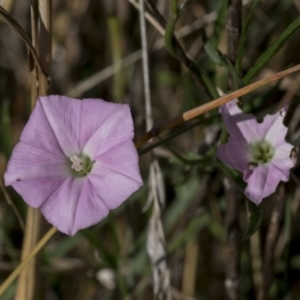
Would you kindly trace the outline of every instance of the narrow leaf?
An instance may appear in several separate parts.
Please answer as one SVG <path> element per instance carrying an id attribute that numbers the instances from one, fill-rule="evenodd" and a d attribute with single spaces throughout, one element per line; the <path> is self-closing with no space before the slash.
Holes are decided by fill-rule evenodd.
<path id="1" fill-rule="evenodd" d="M 244 241 L 248 239 L 257 231 L 260 226 L 262 219 L 262 212 L 261 208 L 249 200 L 247 200 L 248 214 L 248 226 L 246 230 L 242 239 L 242 241 Z"/>
<path id="2" fill-rule="evenodd" d="M 254 0 L 252 3 L 252 5 L 249 13 L 243 27 L 242 32 L 240 39 L 238 51 L 238 56 L 236 64 L 236 69 L 238 74 L 242 73 L 241 72 L 241 67 L 242 59 L 246 42 L 246 38 L 248 33 L 248 30 L 250 26 L 250 23 L 254 14 L 254 13 L 256 6 L 263 0 Z"/>
<path id="3" fill-rule="evenodd" d="M 300 27 L 300 17 L 299 17 L 291 23 L 288 27 L 271 46 L 258 58 L 254 65 L 247 73 L 243 79 L 245 85 L 247 85 L 255 76 L 265 65 L 281 48 L 290 36 L 294 34 Z"/>

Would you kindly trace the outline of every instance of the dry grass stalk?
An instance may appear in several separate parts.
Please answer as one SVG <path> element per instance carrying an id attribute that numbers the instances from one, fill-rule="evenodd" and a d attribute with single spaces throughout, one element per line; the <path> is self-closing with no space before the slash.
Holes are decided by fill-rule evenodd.
<path id="1" fill-rule="evenodd" d="M 153 272 L 154 295 L 157 300 L 167 300 L 171 299 L 170 276 L 166 260 L 165 241 L 160 212 L 160 203 L 164 204 L 164 199 L 165 195 L 164 190 L 162 173 L 157 160 L 153 155 L 150 165 L 149 190 L 148 203 L 153 203 L 153 208 L 152 213 L 148 224 L 147 249 L 152 264 Z M 142 45 L 143 71 L 144 84 L 145 106 L 145 113 L 146 125 L 147 131 L 151 129 L 153 125 L 150 86 L 147 40 L 145 18 L 144 4 L 143 0 L 139 0 L 139 4 L 140 26 Z"/>
<path id="2" fill-rule="evenodd" d="M 51 0 L 40 0 L 36 1 L 32 0 L 31 5 L 31 12 L 32 40 L 33 45 L 38 55 L 43 68 L 47 74 L 50 74 L 51 68 L 51 6 L 52 8 Z M 16 296 L 18 300 L 33 300 L 37 299 L 38 281 L 39 276 L 37 271 L 38 265 L 38 257 L 34 257 L 34 258 L 21 273 L 19 279 Z M 37 244 L 40 238 L 42 223 L 42 216 L 38 209 L 28 207 L 27 214 L 25 232 L 22 250 L 22 261 L 30 254 Z M 32 77 L 32 84 L 31 107 L 34 108 L 38 97 L 48 94 L 50 77 L 46 75 L 34 64 L 31 71 Z"/>

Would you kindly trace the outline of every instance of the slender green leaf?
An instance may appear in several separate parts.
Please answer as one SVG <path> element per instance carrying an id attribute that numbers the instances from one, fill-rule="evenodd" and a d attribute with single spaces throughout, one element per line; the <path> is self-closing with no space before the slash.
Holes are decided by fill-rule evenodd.
<path id="1" fill-rule="evenodd" d="M 205 51 L 210 58 L 213 62 L 219 65 L 224 66 L 224 62 L 218 51 L 215 49 L 214 48 L 209 40 L 205 43 L 204 47 Z"/>
<path id="2" fill-rule="evenodd" d="M 290 36 L 291 37 L 300 27 L 300 17 L 299 17 L 291 23 L 287 28 L 271 46 L 263 53 L 261 55 L 257 60 L 254 65 L 248 72 L 243 79 L 244 83 L 244 84 L 248 84 L 265 65 L 281 48 Z"/>
<path id="3" fill-rule="evenodd" d="M 247 37 L 249 26 L 251 21 L 256 7 L 262 0 L 254 0 L 251 7 L 250 11 L 244 24 L 241 35 L 239 44 L 238 55 L 236 65 L 236 69 L 238 74 L 242 73 L 241 72 L 241 64 Z"/>
<path id="4" fill-rule="evenodd" d="M 244 241 L 250 238 L 258 229 L 261 223 L 262 219 L 262 212 L 261 208 L 249 200 L 247 200 L 248 214 L 248 226 L 246 230 L 242 239 L 242 241 Z"/>

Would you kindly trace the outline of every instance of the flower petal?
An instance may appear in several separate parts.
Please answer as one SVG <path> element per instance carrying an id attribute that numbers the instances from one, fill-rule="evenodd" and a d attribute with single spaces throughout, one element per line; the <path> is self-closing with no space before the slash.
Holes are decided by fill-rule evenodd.
<path id="1" fill-rule="evenodd" d="M 102 154 L 115 147 L 124 141 L 133 139 L 134 132 L 133 131 L 133 123 L 131 115 L 129 105 L 118 104 L 118 109 L 115 109 L 113 113 L 108 116 L 94 134 L 90 138 L 84 147 L 83 152 L 89 155 L 94 158 Z"/>
<path id="2" fill-rule="evenodd" d="M 249 170 L 248 166 L 249 160 L 247 154 L 248 150 L 248 146 L 244 140 L 239 140 L 241 141 L 236 140 L 233 136 L 230 136 L 226 145 L 219 144 L 217 151 L 217 157 L 224 163 L 232 168 L 234 168 L 242 172 Z"/>
<path id="3" fill-rule="evenodd" d="M 233 100 L 228 102 L 220 107 L 220 112 L 223 116 L 226 127 L 230 135 L 234 137 L 237 140 L 244 140 L 248 143 L 252 142 L 263 137 L 265 133 L 261 131 L 260 125 L 252 114 L 244 114 L 238 106 L 238 99 Z"/>
<path id="4" fill-rule="evenodd" d="M 265 139 L 269 141 L 272 141 L 272 144 L 276 147 L 280 145 L 281 144 L 285 143 L 285 137 L 287 133 L 288 128 L 283 124 L 284 117 L 286 113 L 286 109 L 285 108 L 273 115 L 266 115 L 266 116 L 263 121 L 262 125 L 269 129 L 266 132 Z"/>
<path id="5" fill-rule="evenodd" d="M 72 99 L 67 97 L 61 96 L 46 96 L 38 98 L 38 103 L 40 103 L 40 106 L 43 111 L 43 114 L 39 111 L 35 114 L 40 114 L 39 118 L 44 118 L 49 123 L 52 130 L 54 134 L 57 139 L 58 143 L 66 156 L 70 156 L 72 154 L 80 152 L 79 141 L 80 130 L 81 124 L 81 113 L 82 101 L 77 99 Z"/>
<path id="6" fill-rule="evenodd" d="M 15 147 L 12 154 L 11 158 L 8 164 L 7 170 L 4 176 L 5 184 L 7 185 L 11 185 L 15 182 L 20 180 L 22 181 L 30 179 L 39 178 L 65 178 L 71 175 L 67 171 L 66 162 L 66 158 L 60 153 L 56 151 L 52 152 L 38 148 L 32 145 L 27 144 L 24 142 L 19 142 Z"/>
<path id="7" fill-rule="evenodd" d="M 89 180 L 93 183 L 95 191 L 103 200 L 108 208 L 109 210 L 116 208 L 143 184 L 139 171 L 137 154 L 132 142 L 126 142 L 99 157 L 94 165 L 91 173 L 89 176 Z"/>
<path id="8" fill-rule="evenodd" d="M 32 113 L 20 137 L 20 141 L 21 141 L 29 145 L 33 145 L 37 148 L 43 149 L 50 153 L 60 156 L 64 153 L 63 152 L 59 144 L 56 136 L 50 124 L 47 119 L 46 115 L 42 106 L 42 102 L 40 97 L 37 102 L 35 108 Z"/>
<path id="9" fill-rule="evenodd" d="M 65 179 L 63 178 L 50 178 L 44 177 L 42 178 L 38 178 L 27 180 L 22 181 L 17 181 L 11 184 L 14 189 L 19 193 L 27 204 L 35 208 L 39 207 L 62 185 Z"/>
<path id="10" fill-rule="evenodd" d="M 94 188 L 90 181 L 85 178 L 67 178 L 58 190 L 48 198 L 40 208 L 42 213 L 48 221 L 62 232 L 72 236 L 80 229 L 88 227 L 97 223 L 107 216 L 108 210 L 102 200 L 98 197 L 94 191 Z"/>
<path id="11" fill-rule="evenodd" d="M 81 123 L 82 125 L 80 129 L 81 130 L 80 135 L 80 148 L 82 149 L 92 136 L 100 127 L 104 126 L 105 123 L 114 113 L 117 110 L 121 107 L 128 107 L 124 105 L 109 102 L 99 99 L 82 99 Z"/>
<path id="12" fill-rule="evenodd" d="M 39 208 L 49 222 L 65 233 L 72 235 L 78 230 L 93 225 L 107 216 L 109 210 L 116 207 L 125 200 L 142 184 L 138 164 L 138 156 L 132 140 L 133 136 L 133 124 L 129 107 L 125 105 L 109 103 L 101 100 L 91 99 L 81 101 L 59 96 L 40 97 L 26 127 L 25 128 L 8 164 L 8 169 L 5 175 L 5 184 L 13 186 L 29 205 Z M 88 172 L 92 164 L 92 172 L 85 177 L 70 171 L 70 162 L 69 157 L 73 156 L 86 158 L 81 161 Z M 88 155 L 87 159 L 84 154 Z"/>
<path id="13" fill-rule="evenodd" d="M 286 143 L 279 145 L 281 146 L 277 146 L 274 158 L 273 157 L 272 164 L 274 165 L 278 168 L 285 174 L 287 178 L 289 177 L 290 169 L 294 167 L 296 163 L 296 159 L 294 159 L 290 157 L 291 153 L 291 151 L 294 147 L 290 144 L 285 142 Z"/>
<path id="14" fill-rule="evenodd" d="M 287 181 L 288 177 L 283 170 L 272 164 L 267 165 L 260 165 L 254 169 L 252 175 L 247 178 L 246 182 L 248 183 L 247 187 L 245 191 L 246 196 L 252 201 L 258 205 L 262 200 L 264 198 L 275 192 L 276 188 L 280 181 Z"/>

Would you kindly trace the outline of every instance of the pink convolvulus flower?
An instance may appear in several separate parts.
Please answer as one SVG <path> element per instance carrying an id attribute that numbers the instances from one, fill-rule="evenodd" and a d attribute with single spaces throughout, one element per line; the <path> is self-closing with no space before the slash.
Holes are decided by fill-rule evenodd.
<path id="1" fill-rule="evenodd" d="M 287 133 L 287 128 L 283 124 L 283 120 L 287 109 L 283 109 L 279 112 L 273 115 L 267 115 L 264 119 L 262 123 L 258 123 L 254 116 L 249 114 L 244 114 L 238 106 L 238 100 L 235 99 L 220 107 L 220 111 L 223 117 L 230 136 L 226 145 L 219 145 L 217 153 L 218 158 L 227 165 L 244 173 L 244 179 L 248 184 L 245 193 L 249 199 L 258 205 L 263 199 L 273 193 L 280 181 L 288 181 L 290 169 L 295 165 L 297 159 L 292 155 L 295 148 L 284 140 Z"/>
<path id="2" fill-rule="evenodd" d="M 86 99 L 82 100 L 72 99 L 62 96 L 39 97 L 30 118 L 21 135 L 20 140 L 14 149 L 5 174 L 5 185 L 12 185 L 30 206 L 40 209 L 47 220 L 61 231 L 69 235 L 74 235 L 78 230 L 91 226 L 106 217 L 109 211 L 117 207 L 142 185 L 138 164 L 138 155 L 132 140 L 134 134 L 131 113 L 128 105 L 110 103 L 97 99 Z"/>

